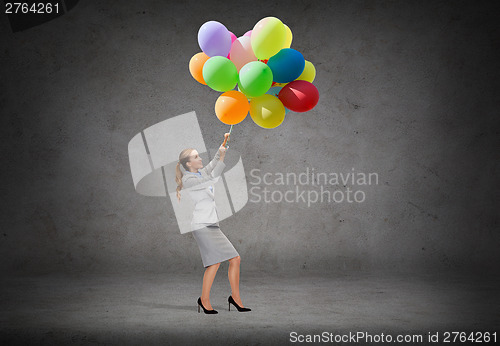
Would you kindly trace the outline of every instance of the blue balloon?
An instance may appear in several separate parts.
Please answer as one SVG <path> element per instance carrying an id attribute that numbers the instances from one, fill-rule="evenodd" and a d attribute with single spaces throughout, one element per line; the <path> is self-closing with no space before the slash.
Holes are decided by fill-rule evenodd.
<path id="1" fill-rule="evenodd" d="M 270 68 L 273 74 L 273 81 L 277 83 L 287 83 L 293 81 L 299 77 L 302 73 L 305 67 L 305 60 L 302 54 L 296 50 L 289 48 L 282 49 L 268 60 L 267 64 Z"/>
<path id="2" fill-rule="evenodd" d="M 278 95 L 282 87 L 274 86 L 276 87 L 272 87 L 265 93 L 267 94 L 274 95 L 272 96 L 278 97 Z M 285 114 L 286 114 L 290 111 L 289 109 L 285 107 Z"/>

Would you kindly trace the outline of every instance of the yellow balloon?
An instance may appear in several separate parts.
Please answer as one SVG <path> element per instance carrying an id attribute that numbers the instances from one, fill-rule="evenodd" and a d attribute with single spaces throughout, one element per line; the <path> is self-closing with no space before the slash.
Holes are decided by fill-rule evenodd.
<path id="1" fill-rule="evenodd" d="M 283 87 L 287 84 L 289 83 L 275 83 L 273 86 Z"/>
<path id="2" fill-rule="evenodd" d="M 260 20 L 254 27 L 251 34 L 251 46 L 256 57 L 261 60 L 268 59 L 280 51 L 285 43 L 286 33 L 286 29 L 283 23 L 278 18 L 272 17 L 267 17 Z"/>
<path id="3" fill-rule="evenodd" d="M 290 48 L 293 37 L 291 30 L 285 23 L 284 26 L 286 30 L 286 35 L 285 42 L 283 46 L 283 48 Z"/>
<path id="4" fill-rule="evenodd" d="M 305 67 L 302 73 L 297 79 L 298 80 L 302 80 L 307 81 L 311 83 L 314 81 L 316 74 L 316 70 L 313 64 L 310 62 L 306 60 L 305 63 Z"/>
<path id="5" fill-rule="evenodd" d="M 250 102 L 250 115 L 254 122 L 259 126 L 263 128 L 269 129 L 278 127 L 284 120 L 285 116 L 285 108 L 283 104 L 276 96 L 265 94 L 254 98 Z"/>

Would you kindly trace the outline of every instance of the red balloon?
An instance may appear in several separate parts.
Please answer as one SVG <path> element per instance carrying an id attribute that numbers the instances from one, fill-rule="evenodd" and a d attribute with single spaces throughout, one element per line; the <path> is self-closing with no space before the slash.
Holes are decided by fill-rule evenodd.
<path id="1" fill-rule="evenodd" d="M 282 102 L 285 107 L 292 111 L 297 112 L 305 112 L 310 110 L 315 107 L 319 100 L 319 93 L 316 87 L 311 83 L 307 81 L 301 80 L 295 80 L 285 85 L 279 92 L 278 97 Z"/>

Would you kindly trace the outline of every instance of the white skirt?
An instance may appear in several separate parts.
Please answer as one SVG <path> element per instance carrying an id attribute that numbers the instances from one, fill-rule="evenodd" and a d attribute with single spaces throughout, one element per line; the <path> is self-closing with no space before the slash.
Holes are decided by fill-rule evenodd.
<path id="1" fill-rule="evenodd" d="M 217 224 L 212 224 L 200 229 L 192 231 L 192 233 L 198 245 L 202 259 L 203 265 L 205 268 L 211 265 L 239 256 L 239 254 L 226 236 L 222 232 Z"/>

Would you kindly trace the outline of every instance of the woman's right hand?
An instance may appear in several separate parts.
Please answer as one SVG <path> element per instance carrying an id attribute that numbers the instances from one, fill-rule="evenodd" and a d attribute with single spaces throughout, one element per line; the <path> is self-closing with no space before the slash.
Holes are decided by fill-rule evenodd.
<path id="1" fill-rule="evenodd" d="M 223 143 L 221 145 L 219 149 L 220 157 L 220 161 L 223 161 L 224 159 L 224 157 L 228 148 L 225 147 L 226 143 L 229 139 L 229 133 L 225 133 L 225 139 Z"/>
<path id="2" fill-rule="evenodd" d="M 230 135 L 229 133 L 225 133 L 224 138 L 225 136 L 224 142 L 223 140 L 222 146 L 226 146 L 226 142 L 229 141 L 229 137 Z"/>

